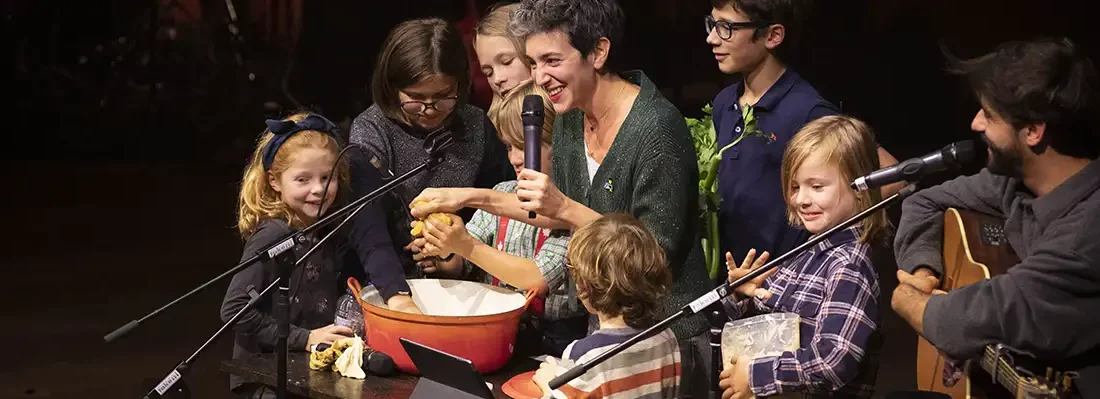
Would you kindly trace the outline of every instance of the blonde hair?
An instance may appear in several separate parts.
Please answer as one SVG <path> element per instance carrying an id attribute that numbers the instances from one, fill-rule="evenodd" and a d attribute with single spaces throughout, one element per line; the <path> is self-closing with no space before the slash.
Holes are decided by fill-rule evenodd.
<path id="1" fill-rule="evenodd" d="M 313 130 L 305 130 L 295 133 L 280 146 L 268 171 L 263 170 L 263 151 L 274 135 L 269 130 L 265 129 L 258 140 L 256 147 L 244 171 L 238 199 L 238 213 L 237 228 L 242 237 L 246 239 L 253 234 L 262 220 L 277 219 L 286 221 L 291 227 L 300 229 L 306 227 L 306 223 L 282 201 L 280 195 L 270 185 L 270 176 L 277 178 L 287 169 L 297 153 L 303 149 L 318 149 L 328 151 L 335 157 L 340 150 L 340 145 L 336 138 L 327 133 Z M 348 185 L 348 168 L 346 163 L 341 161 L 335 168 L 335 180 L 330 184 L 338 184 L 336 203 Z M 296 122 L 304 120 L 309 113 L 297 113 L 285 119 Z"/>
<path id="2" fill-rule="evenodd" d="M 842 190 L 851 190 L 856 200 L 856 212 L 864 211 L 882 198 L 879 190 L 857 191 L 849 188 L 847 182 L 857 177 L 868 174 L 879 168 L 877 145 L 871 128 L 863 122 L 853 117 L 840 115 L 832 115 L 817 119 L 805 125 L 789 142 L 784 152 L 781 169 L 783 193 L 787 204 L 787 218 L 794 227 L 802 224 L 798 214 L 798 209 L 792 198 L 794 174 L 812 154 L 825 154 L 824 163 L 837 167 L 842 179 Z M 888 232 L 891 227 L 885 210 L 881 210 L 864 219 L 861 224 L 863 231 L 859 241 L 865 242 L 883 232 Z"/>
<path id="3" fill-rule="evenodd" d="M 525 52 L 525 41 L 521 38 L 513 34 L 509 28 L 510 22 L 515 11 L 519 5 L 518 3 L 507 4 L 503 3 L 497 3 L 490 8 L 486 15 L 479 20 L 475 27 L 476 34 L 474 38 L 475 44 L 477 35 L 504 37 L 513 44 L 519 58 L 526 61 L 528 58 Z"/>
<path id="4" fill-rule="evenodd" d="M 525 141 L 521 114 L 524 100 L 527 95 L 538 95 L 542 98 L 543 108 L 543 119 L 541 139 L 542 144 L 552 145 L 552 134 L 554 122 L 556 115 L 553 105 L 546 90 L 529 79 L 513 89 L 503 98 L 495 97 L 488 113 L 488 117 L 497 130 L 502 140 L 509 144 L 522 148 Z"/>
<path id="5" fill-rule="evenodd" d="M 627 325 L 634 328 L 647 328 L 656 321 L 658 300 L 669 292 L 672 277 L 667 264 L 665 254 L 656 237 L 639 221 L 630 215 L 618 213 L 606 215 L 576 230 L 570 240 L 567 252 L 568 265 L 576 282 L 579 298 L 587 301 L 594 310 L 612 316 L 622 315 Z"/>

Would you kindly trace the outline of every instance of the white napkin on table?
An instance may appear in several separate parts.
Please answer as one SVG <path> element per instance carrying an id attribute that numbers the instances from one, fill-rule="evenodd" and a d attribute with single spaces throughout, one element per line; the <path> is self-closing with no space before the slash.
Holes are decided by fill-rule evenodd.
<path id="1" fill-rule="evenodd" d="M 366 375 L 362 368 L 364 345 L 362 338 L 358 337 L 354 337 L 349 339 L 352 341 L 350 346 L 344 350 L 334 363 L 334 367 L 338 373 L 345 377 L 360 379 L 364 379 Z"/>

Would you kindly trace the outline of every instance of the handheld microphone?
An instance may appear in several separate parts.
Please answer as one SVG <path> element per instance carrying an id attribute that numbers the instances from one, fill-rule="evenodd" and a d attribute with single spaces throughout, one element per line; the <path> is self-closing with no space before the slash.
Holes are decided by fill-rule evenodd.
<path id="1" fill-rule="evenodd" d="M 396 370 L 396 365 L 392 357 L 385 353 L 373 349 L 368 346 L 364 346 L 365 349 L 363 357 L 365 369 L 374 375 L 381 376 L 388 376 L 393 374 Z"/>
<path id="2" fill-rule="evenodd" d="M 387 376 L 393 374 L 396 370 L 396 365 L 392 357 L 385 353 L 376 350 L 368 346 L 364 345 L 363 362 L 364 369 L 372 375 L 383 376 Z M 311 350 L 317 352 L 323 351 L 331 347 L 331 344 L 324 343 L 315 345 Z"/>
<path id="3" fill-rule="evenodd" d="M 942 149 L 918 158 L 912 158 L 895 165 L 877 170 L 865 176 L 855 179 L 851 184 L 852 188 L 862 191 L 874 189 L 902 181 L 911 182 L 918 180 L 931 173 L 957 168 L 962 164 L 971 161 L 975 155 L 974 143 L 971 139 L 950 144 Z"/>
<path id="4" fill-rule="evenodd" d="M 543 109 L 544 105 L 543 99 L 540 95 L 534 94 L 529 94 L 524 97 L 522 108 L 521 116 L 524 134 L 524 151 L 525 157 L 524 164 L 524 168 L 537 171 L 541 171 L 541 143 L 542 127 L 544 119 Z M 532 210 L 529 214 L 529 218 L 533 219 L 537 216 Z"/>

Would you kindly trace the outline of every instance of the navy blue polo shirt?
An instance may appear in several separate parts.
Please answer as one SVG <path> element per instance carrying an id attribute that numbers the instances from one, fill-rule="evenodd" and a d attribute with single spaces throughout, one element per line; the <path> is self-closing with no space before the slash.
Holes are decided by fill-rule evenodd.
<path id="1" fill-rule="evenodd" d="M 816 90 L 796 72 L 788 69 L 759 100 L 753 107 L 758 129 L 768 135 L 774 134 L 775 140 L 768 144 L 761 137 L 749 136 L 733 147 L 725 151 L 719 165 L 718 192 L 721 199 L 719 214 L 722 258 L 728 250 L 739 263 L 751 248 L 757 249 L 757 254 L 768 250 L 774 258 L 804 242 L 810 235 L 803 228 L 790 226 L 786 216 L 786 207 L 782 192 L 780 171 L 784 148 L 801 127 L 817 118 L 838 113 L 838 109 L 822 98 Z M 743 93 L 743 81 L 723 89 L 713 102 L 713 119 L 717 135 L 717 145 L 720 150 L 738 137 L 744 128 L 741 105 L 738 100 Z"/>

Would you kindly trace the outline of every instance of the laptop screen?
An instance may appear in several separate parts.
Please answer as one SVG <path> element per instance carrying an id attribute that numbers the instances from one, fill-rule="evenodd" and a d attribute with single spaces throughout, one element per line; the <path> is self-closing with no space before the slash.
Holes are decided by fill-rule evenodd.
<path id="1" fill-rule="evenodd" d="M 489 399 L 494 397 L 488 384 L 470 361 L 450 354 L 400 337 L 401 343 L 409 357 L 420 372 L 421 379 L 413 393 L 412 398 L 422 397 L 439 397 L 443 394 L 451 395 L 464 393 L 472 397 Z M 444 387 L 454 389 L 450 392 L 445 392 Z M 423 396 L 416 391 L 431 390 L 423 392 Z"/>

